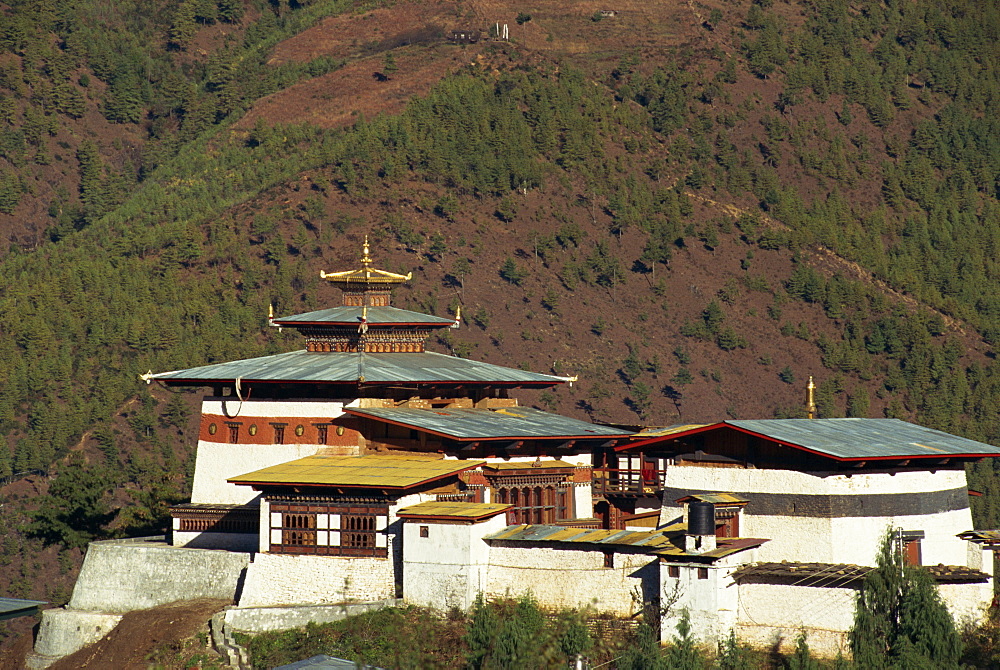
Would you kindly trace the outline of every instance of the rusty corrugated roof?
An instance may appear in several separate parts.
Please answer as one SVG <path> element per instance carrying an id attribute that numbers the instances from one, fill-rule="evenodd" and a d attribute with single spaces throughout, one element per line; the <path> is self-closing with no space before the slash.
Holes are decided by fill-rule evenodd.
<path id="1" fill-rule="evenodd" d="M 713 503 L 714 505 L 741 504 L 746 505 L 749 501 L 731 493 L 705 493 L 703 494 L 695 494 L 684 496 L 675 500 L 676 503 L 680 503 L 692 501 Z"/>

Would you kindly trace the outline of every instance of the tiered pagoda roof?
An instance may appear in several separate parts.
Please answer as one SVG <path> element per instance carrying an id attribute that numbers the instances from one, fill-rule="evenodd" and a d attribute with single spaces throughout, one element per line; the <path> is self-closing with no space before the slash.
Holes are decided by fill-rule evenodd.
<path id="1" fill-rule="evenodd" d="M 245 389 L 253 386 L 306 384 L 351 386 L 372 385 L 413 387 L 430 386 L 515 388 L 522 387 L 545 388 L 565 382 L 565 378 L 525 371 L 426 351 L 425 342 L 434 331 L 459 326 L 459 319 L 444 318 L 391 307 L 391 292 L 394 287 L 409 280 L 411 276 L 374 268 L 366 236 L 360 269 L 329 273 L 321 271 L 320 276 L 343 291 L 343 304 L 336 307 L 269 319 L 272 326 L 295 329 L 306 337 L 306 349 L 276 355 L 208 365 L 184 370 L 145 375 L 147 381 L 156 380 L 171 386 L 212 385 L 237 385 Z"/>

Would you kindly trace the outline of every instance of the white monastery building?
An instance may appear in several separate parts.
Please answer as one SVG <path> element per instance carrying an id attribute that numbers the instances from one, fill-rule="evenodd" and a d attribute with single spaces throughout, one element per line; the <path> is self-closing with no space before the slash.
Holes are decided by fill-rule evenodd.
<path id="1" fill-rule="evenodd" d="M 225 621 L 244 631 L 270 628 L 260 611 L 299 612 L 349 602 L 400 601 L 444 609 L 469 607 L 477 596 L 516 596 L 529 591 L 544 605 L 592 608 L 628 616 L 657 612 L 663 640 L 669 639 L 684 608 L 703 641 L 712 642 L 735 630 L 738 637 L 758 644 L 791 643 L 804 630 L 813 649 L 833 654 L 845 647 L 856 595 L 887 531 L 891 528 L 910 562 L 929 566 L 954 617 L 979 619 L 992 597 L 992 548 L 1000 534 L 973 530 L 964 464 L 1000 452 L 992 446 L 891 419 L 746 420 L 636 431 L 590 423 L 518 405 L 511 391 L 556 387 L 573 379 L 529 372 L 430 352 L 424 344 L 436 331 L 460 326 L 458 321 L 391 307 L 391 289 L 410 278 L 374 268 L 366 240 L 360 269 L 320 275 L 343 291 L 343 305 L 271 320 L 271 325 L 301 332 L 306 344 L 300 351 L 144 376 L 170 387 L 205 387 L 191 503 L 172 508 L 173 526 L 168 542 L 93 543 L 68 609 L 45 613 L 33 667 L 43 667 L 79 642 L 53 643 L 73 624 L 210 592 L 234 599 Z M 158 597 L 149 599 L 147 583 L 125 584 L 111 597 L 101 571 L 157 560 Z"/>

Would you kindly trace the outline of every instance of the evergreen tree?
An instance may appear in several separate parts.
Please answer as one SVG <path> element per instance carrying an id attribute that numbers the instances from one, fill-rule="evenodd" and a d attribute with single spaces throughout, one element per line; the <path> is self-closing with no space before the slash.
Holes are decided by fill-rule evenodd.
<path id="1" fill-rule="evenodd" d="M 877 567 L 866 575 L 856 602 L 854 625 L 848 635 L 856 665 L 875 670 L 885 668 L 957 668 L 961 649 L 961 642 L 953 620 L 938 593 L 935 582 L 928 572 L 919 567 L 907 565 L 891 528 L 883 539 L 877 559 Z"/>
<path id="2" fill-rule="evenodd" d="M 104 527 L 114 516 L 108 505 L 110 482 L 105 473 L 94 468 L 86 468 L 80 460 L 74 460 L 53 479 L 47 495 L 42 498 L 39 510 L 33 514 L 34 518 L 29 527 L 29 533 L 50 543 L 61 543 L 71 548 L 84 548 L 87 543 L 104 535 Z"/>

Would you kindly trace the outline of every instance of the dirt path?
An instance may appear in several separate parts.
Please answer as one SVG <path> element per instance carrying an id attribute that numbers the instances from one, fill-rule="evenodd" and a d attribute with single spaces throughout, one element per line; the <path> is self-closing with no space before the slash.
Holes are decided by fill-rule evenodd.
<path id="1" fill-rule="evenodd" d="M 109 635 L 96 643 L 62 659 L 51 666 L 51 670 L 70 670 L 145 669 L 148 665 L 146 658 L 157 645 L 190 637 L 203 628 L 214 613 L 220 611 L 232 602 L 216 600 L 198 600 L 171 604 L 152 609 L 127 613 Z"/>

